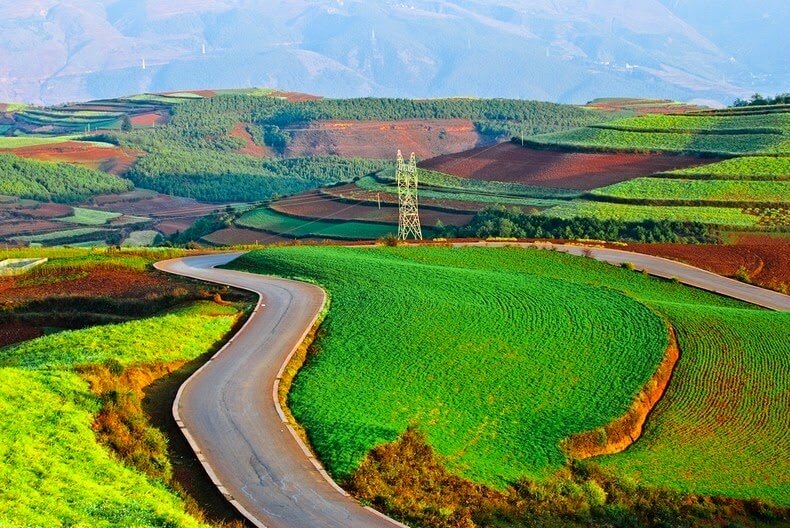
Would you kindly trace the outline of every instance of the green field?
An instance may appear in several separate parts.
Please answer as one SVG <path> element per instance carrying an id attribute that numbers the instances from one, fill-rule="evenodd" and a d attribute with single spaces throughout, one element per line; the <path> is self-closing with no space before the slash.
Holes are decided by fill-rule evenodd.
<path id="1" fill-rule="evenodd" d="M 673 171 L 665 174 L 669 177 L 676 177 L 706 179 L 770 180 L 790 180 L 790 157 L 752 156 L 728 159 L 717 163 Z"/>
<path id="2" fill-rule="evenodd" d="M 308 220 L 289 216 L 275 212 L 265 207 L 260 207 L 242 215 L 235 223 L 241 227 L 261 230 L 293 238 L 314 237 L 349 239 L 377 239 L 396 232 L 398 226 L 376 223 L 352 221 L 334 222 L 319 220 Z"/>
<path id="3" fill-rule="evenodd" d="M 780 181 L 701 180 L 694 180 L 670 178 L 637 178 L 593 190 L 589 193 L 599 199 L 647 205 L 690 205 L 749 206 L 755 204 L 768 204 L 773 205 L 790 204 L 790 182 Z"/>
<path id="4" fill-rule="evenodd" d="M 15 240 L 33 243 L 47 243 L 72 240 L 84 237 L 90 235 L 98 235 L 108 233 L 104 228 L 85 227 L 52 232 L 35 235 L 30 235 L 13 237 L 12 239 Z"/>
<path id="5" fill-rule="evenodd" d="M 34 146 L 41 145 L 62 143 L 62 142 L 76 139 L 77 136 L 34 136 L 29 136 L 0 137 L 0 149 L 11 149 Z"/>
<path id="6" fill-rule="evenodd" d="M 787 353 L 787 344 L 790 337 L 790 313 L 688 306 L 665 306 L 665 310 L 677 328 L 682 355 L 674 374 L 671 389 L 653 412 L 644 436 L 633 447 L 618 455 L 603 458 L 601 462 L 638 481 L 654 485 L 666 485 L 701 493 L 722 494 L 738 497 L 757 497 L 782 506 L 790 506 L 790 443 L 786 440 L 790 426 L 787 399 L 790 389 L 790 357 Z"/>
<path id="7" fill-rule="evenodd" d="M 453 472 L 499 487 L 522 475 L 540 478 L 565 463 L 557 444 L 571 433 L 595 428 L 621 413 L 660 359 L 667 341 L 664 317 L 676 327 L 682 352 L 675 380 L 641 441 L 626 452 L 601 459 L 627 477 L 687 492 L 719 494 L 739 498 L 758 497 L 784 506 L 790 504 L 786 476 L 790 471 L 790 451 L 783 439 L 788 426 L 785 399 L 790 387 L 790 358 L 781 352 L 790 315 L 754 309 L 735 301 L 593 261 L 545 251 L 514 249 L 381 248 L 365 249 L 291 247 L 252 252 L 231 265 L 237 269 L 312 279 L 325 287 L 333 299 L 318 352 L 298 374 L 288 402 L 330 472 L 342 478 L 353 471 L 370 448 L 398 437 L 409 424 L 417 425 Z M 406 293 L 380 286 L 382 277 L 407 287 Z M 723 416 L 709 412 L 721 404 Z"/>
<path id="8" fill-rule="evenodd" d="M 161 316 L 127 323 L 59 333 L 0 350 L 0 522 L 4 526 L 80 526 L 103 527 L 131 526 L 194 527 L 203 525 L 187 514 L 183 502 L 160 481 L 149 478 L 125 465 L 99 443 L 91 425 L 103 402 L 89 390 L 88 384 L 73 369 L 79 365 L 117 361 L 123 366 L 145 362 L 189 360 L 205 353 L 231 329 L 237 317 L 236 309 L 209 303 L 197 303 Z"/>
<path id="9" fill-rule="evenodd" d="M 698 154 L 735 155 L 744 154 L 790 154 L 790 140 L 786 139 L 790 131 L 790 112 L 765 115 L 737 115 L 733 116 L 689 115 L 676 116 L 656 115 L 641 116 L 562 132 L 540 135 L 529 138 L 528 142 L 533 145 L 597 151 L 662 151 Z"/>
<path id="10" fill-rule="evenodd" d="M 673 206 L 636 205 L 580 200 L 575 200 L 551 208 L 541 213 L 547 216 L 568 219 L 576 217 L 588 217 L 602 220 L 613 219 L 625 221 L 659 220 L 688 221 L 695 221 L 716 226 L 739 228 L 752 228 L 761 225 L 761 216 L 757 214 L 749 214 L 736 207 Z"/>
<path id="11" fill-rule="evenodd" d="M 109 221 L 122 216 L 121 213 L 74 207 L 73 209 L 74 213 L 72 215 L 55 219 L 56 220 L 61 222 L 85 225 L 103 225 L 108 223 Z"/>
<path id="12" fill-rule="evenodd" d="M 127 247 L 141 247 L 152 246 L 158 236 L 160 236 L 159 232 L 154 230 L 143 230 L 131 232 L 127 238 L 123 241 L 122 246 Z"/>

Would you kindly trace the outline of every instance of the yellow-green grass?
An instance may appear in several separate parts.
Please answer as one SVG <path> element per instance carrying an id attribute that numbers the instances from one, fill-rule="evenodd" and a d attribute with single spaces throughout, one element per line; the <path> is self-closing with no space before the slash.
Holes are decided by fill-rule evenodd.
<path id="1" fill-rule="evenodd" d="M 722 494 L 739 498 L 759 498 L 785 507 L 790 506 L 790 456 L 788 398 L 790 394 L 790 355 L 787 347 L 790 342 L 790 313 L 721 308 L 677 306 L 668 303 L 661 308 L 669 315 L 677 330 L 681 354 L 668 393 L 652 413 L 642 438 L 626 452 L 601 459 L 601 463 L 642 483 L 672 487 L 679 490 L 710 494 Z"/>
<path id="2" fill-rule="evenodd" d="M 86 227 L 82 228 L 70 229 L 34 235 L 26 235 L 13 237 L 12 240 L 34 243 L 47 243 L 63 241 L 80 238 L 89 235 L 99 235 L 107 232 L 104 228 Z"/>
<path id="3" fill-rule="evenodd" d="M 560 440 L 582 424 L 586 430 L 613 410 L 615 399 L 624 405 L 631 396 L 623 376 L 637 378 L 651 371 L 666 342 L 664 318 L 677 328 L 682 357 L 663 401 L 647 425 L 646 436 L 623 454 L 599 459 L 625 477 L 689 492 L 758 499 L 788 505 L 787 395 L 790 391 L 790 357 L 784 351 L 790 315 L 760 310 L 740 302 L 582 258 L 552 252 L 511 248 L 396 248 L 362 249 L 291 247 L 252 252 L 230 265 L 235 268 L 314 280 L 327 288 L 333 301 L 315 355 L 297 376 L 289 404 L 324 462 L 335 475 L 347 475 L 371 447 L 397 437 L 408 424 L 416 424 L 454 472 L 498 487 L 520 476 L 540 477 L 565 462 L 557 446 Z M 406 285 L 403 291 L 382 285 Z"/>
<path id="4" fill-rule="evenodd" d="M 288 216 L 271 210 L 266 207 L 260 207 L 244 214 L 235 222 L 238 226 L 261 230 L 292 238 L 311 237 L 317 237 L 347 239 L 377 239 L 396 232 L 397 226 L 370 222 L 348 221 L 340 221 L 334 222 L 322 220 L 310 220 Z"/>
<path id="5" fill-rule="evenodd" d="M 0 137 L 0 149 L 11 149 L 34 146 L 40 145 L 55 144 L 76 139 L 77 136 L 14 136 L 12 137 Z"/>
<path id="6" fill-rule="evenodd" d="M 593 190 L 589 193 L 599 199 L 649 205 L 689 205 L 748 206 L 755 204 L 790 204 L 790 182 L 780 181 L 707 180 L 694 180 L 671 178 L 652 178 L 646 177 L 626 181 Z"/>
<path id="7" fill-rule="evenodd" d="M 396 439 L 411 422 L 418 425 L 454 471 L 481 482 L 501 487 L 523 475 L 545 476 L 566 462 L 559 443 L 571 434 L 596 428 L 623 414 L 662 358 L 668 341 L 666 323 L 649 308 L 614 290 L 533 274 L 527 261 L 519 270 L 497 270 L 496 255 L 541 259 L 539 252 L 467 249 L 354 249 L 319 247 L 297 247 L 255 252 L 232 264 L 247 270 L 307 278 L 326 286 L 332 300 L 319 353 L 298 376 L 288 402 L 328 469 L 340 479 L 349 475 L 373 446 Z"/>
<path id="8" fill-rule="evenodd" d="M 122 246 L 131 247 L 144 247 L 153 245 L 156 238 L 160 235 L 158 231 L 151 230 L 132 231 L 127 238 L 123 241 Z"/>
<path id="9" fill-rule="evenodd" d="M 102 404 L 90 391 L 87 382 L 72 370 L 76 365 L 117 361 L 124 365 L 146 362 L 190 360 L 208 351 L 232 328 L 237 316 L 236 309 L 209 303 L 198 303 L 164 315 L 139 321 L 54 334 L 12 347 L 0 350 L 0 512 L 0 526 L 75 526 L 112 527 L 121 526 L 196 527 L 202 524 L 187 514 L 180 498 L 163 484 L 127 467 L 98 442 L 91 425 Z"/>
<path id="10" fill-rule="evenodd" d="M 551 208 L 541 213 L 547 216 L 567 219 L 577 217 L 588 217 L 603 220 L 639 221 L 652 220 L 694 221 L 716 226 L 739 228 L 752 228 L 760 225 L 760 215 L 750 214 L 736 207 L 680 206 L 635 205 L 582 200 L 575 200 Z"/>
<path id="11" fill-rule="evenodd" d="M 667 177 L 674 177 L 706 179 L 768 180 L 790 180 L 790 157 L 754 156 L 747 156 L 728 159 L 717 163 L 682 169 L 666 173 Z"/>
<path id="12" fill-rule="evenodd" d="M 74 212 L 71 216 L 56 218 L 54 220 L 66 223 L 70 223 L 84 225 L 102 225 L 106 224 L 111 220 L 120 217 L 122 213 L 114 212 L 109 212 L 105 211 L 78 207 L 73 207 Z"/>

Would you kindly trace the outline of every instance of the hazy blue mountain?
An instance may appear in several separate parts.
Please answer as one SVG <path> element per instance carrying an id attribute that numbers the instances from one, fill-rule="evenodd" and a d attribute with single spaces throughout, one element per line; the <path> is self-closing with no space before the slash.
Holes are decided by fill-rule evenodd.
<path id="1" fill-rule="evenodd" d="M 400 1 L 316 0 L 311 1 L 219 0 L 11 0 L 0 2 L 0 100 L 52 103 L 141 92 L 220 87 L 268 86 L 333 96 L 394 95 L 416 97 L 451 95 L 505 96 L 576 102 L 607 95 L 650 96 L 725 102 L 758 91 L 769 93 L 788 90 L 788 56 L 783 47 L 785 29 L 790 23 L 790 8 L 786 0 L 751 1 L 717 0 L 539 0 L 524 2 L 508 0 L 422 0 Z"/>

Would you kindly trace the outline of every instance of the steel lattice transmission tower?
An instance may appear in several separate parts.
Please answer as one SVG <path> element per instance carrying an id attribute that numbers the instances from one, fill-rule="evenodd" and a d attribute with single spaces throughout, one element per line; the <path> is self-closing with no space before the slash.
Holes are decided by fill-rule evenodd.
<path id="1" fill-rule="evenodd" d="M 409 162 L 405 163 L 400 150 L 398 150 L 397 159 L 396 177 L 398 188 L 399 210 L 398 239 L 405 240 L 411 237 L 418 240 L 423 240 L 421 229 L 418 207 L 418 200 L 417 191 L 418 183 L 416 158 L 414 153 L 411 154 Z"/>

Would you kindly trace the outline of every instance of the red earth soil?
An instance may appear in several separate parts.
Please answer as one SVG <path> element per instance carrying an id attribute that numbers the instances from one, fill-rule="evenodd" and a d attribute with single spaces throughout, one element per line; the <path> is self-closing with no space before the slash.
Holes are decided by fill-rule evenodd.
<path id="1" fill-rule="evenodd" d="M 680 261 L 726 276 L 734 277 L 742 267 L 750 279 L 754 284 L 768 288 L 780 290 L 790 288 L 790 238 L 773 238 L 766 236 L 755 235 L 743 237 L 734 244 L 723 245 L 657 244 L 629 244 L 626 249 Z"/>
<path id="2" fill-rule="evenodd" d="M 260 158 L 267 157 L 273 157 L 274 153 L 268 147 L 259 145 L 254 142 L 252 137 L 246 127 L 246 123 L 237 123 L 231 131 L 229 135 L 232 137 L 239 138 L 245 141 L 245 146 L 237 150 L 237 152 Z"/>
<path id="3" fill-rule="evenodd" d="M 22 323 L 0 323 L 0 347 L 4 347 L 16 343 L 40 337 L 43 335 L 43 330 L 38 327 Z"/>
<path id="4" fill-rule="evenodd" d="M 266 245 L 266 244 L 285 243 L 293 242 L 294 240 L 259 231 L 234 227 L 230 227 L 215 232 L 202 238 L 202 240 L 210 244 L 219 246 L 257 244 Z"/>
<path id="5" fill-rule="evenodd" d="M 59 218 L 71 215 L 73 212 L 73 208 L 64 204 L 50 203 L 41 203 L 34 207 L 21 209 L 15 211 L 21 215 L 28 216 L 32 218 L 39 218 L 43 219 L 50 218 Z"/>
<path id="6" fill-rule="evenodd" d="M 53 222 L 45 220 L 26 220 L 18 218 L 0 216 L 0 238 L 7 237 L 36 234 L 67 229 L 70 225 L 59 222 Z"/>
<path id="7" fill-rule="evenodd" d="M 105 296 L 139 298 L 169 294 L 175 288 L 184 288 L 163 275 L 115 268 L 96 268 L 57 271 L 57 275 L 40 276 L 34 273 L 18 277 L 0 278 L 0 304 L 13 304 L 21 299 L 28 300 L 41 299 L 53 296 Z"/>
<path id="8" fill-rule="evenodd" d="M 479 134 L 471 120 L 460 119 L 434 120 L 373 121 L 316 121 L 300 128 L 289 128 L 292 138 L 286 151 L 286 157 L 320 156 L 331 155 L 377 159 L 393 159 L 398 149 L 402 150 L 406 156 L 413 151 L 419 158 L 429 158 L 454 152 L 458 152 L 491 143 L 491 139 Z"/>
<path id="9" fill-rule="evenodd" d="M 598 110 L 615 112 L 625 110 L 634 111 L 636 115 L 651 114 L 676 114 L 700 111 L 706 108 L 690 104 L 674 104 L 670 101 L 666 101 L 646 99 L 625 99 L 617 99 L 592 103 L 588 103 L 585 107 Z"/>
<path id="10" fill-rule="evenodd" d="M 104 171 L 116 175 L 121 175 L 129 168 L 140 154 L 117 147 L 99 147 L 88 142 L 74 141 L 66 141 L 61 143 L 40 145 L 11 149 L 1 149 L 0 153 L 12 153 L 21 157 L 44 161 L 73 163 Z"/>
<path id="11" fill-rule="evenodd" d="M 150 127 L 154 125 L 158 125 L 167 123 L 169 116 L 168 112 L 164 110 L 160 111 L 156 111 L 140 114 L 130 117 L 131 124 L 137 127 Z"/>
<path id="12" fill-rule="evenodd" d="M 274 97 L 281 97 L 285 99 L 290 102 L 300 102 L 316 100 L 322 99 L 322 97 L 314 95 L 297 92 L 279 91 L 273 91 L 270 95 Z"/>
<path id="13" fill-rule="evenodd" d="M 582 190 L 588 190 L 659 172 L 719 161 L 714 159 L 658 154 L 602 153 L 576 153 L 525 148 L 509 142 L 489 147 L 477 148 L 463 152 L 441 156 L 421 162 L 420 167 L 461 177 L 481 180 L 511 182 L 540 186 Z"/>
<path id="14" fill-rule="evenodd" d="M 270 209 L 292 216 L 323 219 L 371 221 L 396 224 L 398 220 L 398 208 L 393 204 L 382 203 L 381 208 L 373 204 L 361 204 L 347 203 L 333 199 L 317 191 L 311 191 L 280 200 L 270 205 Z M 424 226 L 434 226 L 439 221 L 446 225 L 464 226 L 472 220 L 473 214 L 454 213 L 427 209 L 422 209 L 420 213 L 420 220 Z"/>

